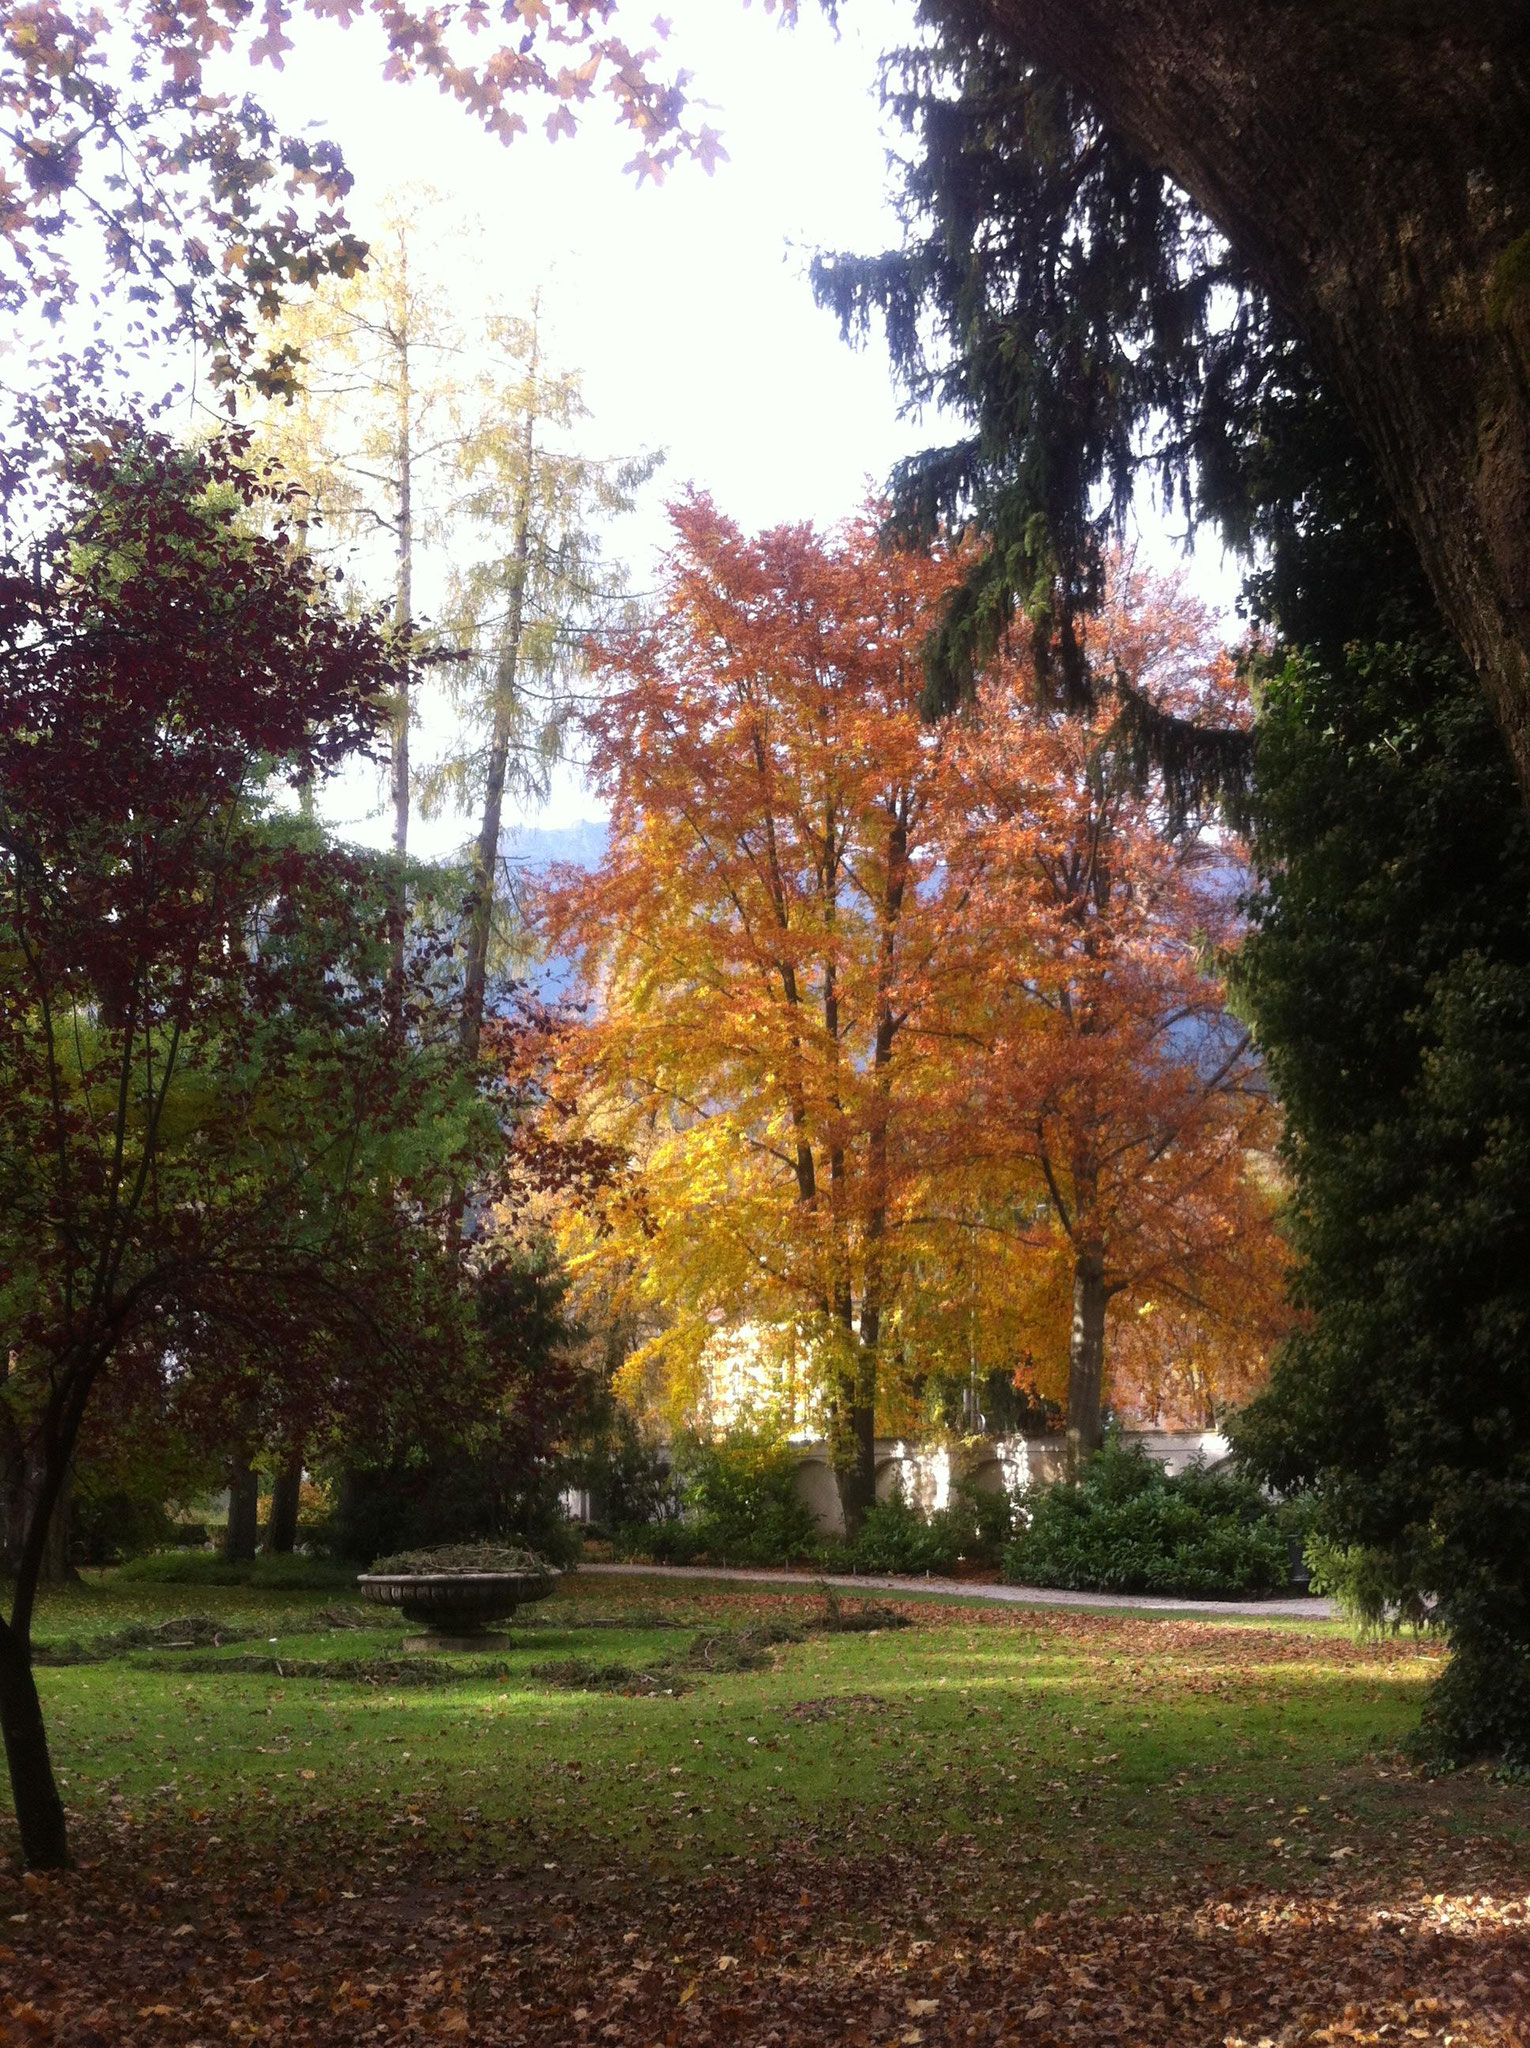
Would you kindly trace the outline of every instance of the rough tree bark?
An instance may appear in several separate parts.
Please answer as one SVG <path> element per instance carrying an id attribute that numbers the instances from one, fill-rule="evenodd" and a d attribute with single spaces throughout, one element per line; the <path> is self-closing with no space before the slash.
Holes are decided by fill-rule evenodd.
<path id="1" fill-rule="evenodd" d="M 1069 1467 L 1075 1473 L 1101 1446 L 1106 1323 L 1109 1294 L 1106 1280 L 1103 1248 L 1096 1242 L 1080 1245 L 1075 1256 L 1066 1425 Z"/>
<path id="2" fill-rule="evenodd" d="M 257 1472 L 246 1465 L 236 1465 L 230 1470 L 229 1503 L 223 1555 L 230 1561 L 251 1562 L 257 1554 L 259 1481 Z"/>
<path id="3" fill-rule="evenodd" d="M 288 1457 L 275 1474 L 264 1547 L 268 1554 L 291 1555 L 295 1548 L 299 1518 L 301 1486 L 303 1468 L 301 1454 Z"/>
<path id="4" fill-rule="evenodd" d="M 1495 713 L 1530 802 L 1530 6 L 1523 0 L 969 0 L 963 11 L 990 22 L 1028 57 L 1070 79 L 1125 138 L 1170 174 L 1227 235 L 1246 265 L 1305 334 L 1320 366 L 1346 399 Z"/>

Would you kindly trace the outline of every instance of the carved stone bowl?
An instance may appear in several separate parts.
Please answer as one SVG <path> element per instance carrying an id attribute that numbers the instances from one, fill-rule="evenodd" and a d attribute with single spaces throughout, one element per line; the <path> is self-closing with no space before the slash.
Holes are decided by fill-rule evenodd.
<path id="1" fill-rule="evenodd" d="M 554 1591 L 558 1574 L 551 1568 L 516 1571 L 472 1571 L 450 1570 L 426 1573 L 371 1573 L 358 1575 L 358 1585 L 364 1598 L 401 1609 L 407 1619 L 422 1625 L 434 1636 L 468 1638 L 480 1635 L 489 1624 L 511 1618 L 519 1607 L 547 1598 Z"/>

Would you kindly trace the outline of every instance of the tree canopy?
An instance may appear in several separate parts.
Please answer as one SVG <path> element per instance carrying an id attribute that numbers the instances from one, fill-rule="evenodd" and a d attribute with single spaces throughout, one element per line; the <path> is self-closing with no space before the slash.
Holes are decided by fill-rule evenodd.
<path id="1" fill-rule="evenodd" d="M 432 1330 L 444 1356 L 456 1344 L 454 1293 L 424 1223 L 495 1130 L 457 1077 L 454 1049 L 399 1037 L 384 1002 L 391 879 L 375 859 L 329 844 L 290 798 L 374 740 L 399 664 L 377 618 L 348 615 L 270 510 L 235 448 L 184 451 L 131 424 L 77 454 L 62 520 L 43 551 L 7 559 L 0 585 L 0 941 L 7 967 L 0 1037 L 0 1206 L 9 1371 L 3 1402 L 8 1455 L 22 1454 L 32 1476 L 10 1624 L 0 1626 L 0 1713 L 28 1857 L 57 1862 L 64 1842 L 28 1660 L 30 1611 L 52 1512 L 97 1389 L 174 1368 L 181 1408 L 249 1418 L 252 1402 L 292 1431 L 380 1402 L 391 1373 L 407 1384 L 416 1365 L 393 1333 Z"/>
<path id="2" fill-rule="evenodd" d="M 792 527 L 748 538 L 703 500 L 676 509 L 677 538 L 658 619 L 602 647 L 596 697 L 584 716 L 596 781 L 612 802 L 611 847 L 593 874 L 563 876 L 546 900 L 551 943 L 580 950 L 596 1015 L 569 1046 L 584 1118 L 630 1162 L 595 1204 L 595 1236 L 573 1236 L 576 1262 L 626 1271 L 655 1331 L 628 1370 L 634 1395 L 651 1366 L 681 1412 L 694 1409 L 721 1348 L 795 1383 L 804 1414 L 827 1426 L 850 1525 L 871 1505 L 876 1433 L 916 1424 L 923 1383 L 1007 1361 L 1066 1393 L 1080 1448 L 1098 1444 L 1106 1382 L 1106 1316 L 1196 1326 L 1219 1394 L 1256 1377 L 1281 1294 L 1270 1194 L 1248 1162 L 1270 1143 L 1271 1110 L 1210 961 L 1235 928 L 1228 859 L 1199 832 L 1165 833 L 1163 809 L 1112 743 L 1112 724 L 1037 709 L 1029 665 L 993 663 L 969 723 L 930 727 L 920 718 L 921 646 L 960 559 L 885 548 L 870 521 L 831 537 Z M 1166 710 L 1184 713 L 1236 691 L 1193 606 L 1126 582 L 1097 652 Z"/>

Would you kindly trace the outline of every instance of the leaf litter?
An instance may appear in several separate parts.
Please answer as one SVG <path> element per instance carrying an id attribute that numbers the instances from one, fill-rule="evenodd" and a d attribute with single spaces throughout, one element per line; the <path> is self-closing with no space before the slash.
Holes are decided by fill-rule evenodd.
<path id="1" fill-rule="evenodd" d="M 379 1828 L 343 1805 L 313 1803 L 264 1836 L 237 1811 L 203 1814 L 185 1804 L 75 1813 L 80 1868 L 52 1879 L 0 1873 L 0 2043 L 140 2048 L 161 2044 L 467 2041 L 495 2048 L 1029 2048 L 1306 2048 L 1306 2044 L 1423 2042 L 1458 2048 L 1530 2048 L 1530 1871 L 1519 1833 L 1444 1832 L 1421 1823 L 1443 1796 L 1380 1754 L 1358 1768 L 1392 1805 L 1372 1824 L 1352 1813 L 1303 1865 L 1291 1859 L 1307 1808 L 1268 1818 L 1270 1863 L 1236 1883 L 1178 1840 L 1143 1834 L 1138 1876 L 1122 1911 L 1086 1859 L 1050 1872 L 1042 1912 L 1024 1894 L 1061 1818 L 964 1835 L 957 1819 L 934 1842 L 900 1844 L 867 1807 L 868 1835 L 805 1813 L 795 1837 L 739 1833 L 705 1865 L 604 1838 L 536 1801 L 496 1825 L 463 1806 L 446 1829 L 425 1827 L 441 1787 L 397 1796 Z M 980 1616 L 939 1615 L 958 1630 L 1006 1626 L 1099 1657 L 1130 1697 L 1226 1695 L 1230 1674 L 1317 1655 L 1326 1667 L 1385 1664 L 1419 1654 L 1299 1632 L 1070 1614 Z M 689 1604 L 701 1674 L 727 1634 L 749 1655 L 787 1647 L 815 1618 L 803 1605 L 753 1600 Z M 872 1719 L 903 1748 L 914 1731 L 909 1700 L 848 1691 L 777 1704 L 784 1726 Z M 1459 1822 L 1492 1828 L 1517 1820 L 1519 1791 L 1471 1781 L 1450 1797 Z M 1232 1823 L 1213 1800 L 1198 1823 L 1210 1837 Z"/>
<path id="2" fill-rule="evenodd" d="M 464 2039 L 493 2048 L 654 2048 L 716 2042 L 759 2048 L 967 2048 L 971 2042 L 1015 2047 L 1296 2048 L 1296 2044 L 1422 2041 L 1468 2048 L 1520 2048 L 1530 2037 L 1530 1898 L 1501 1886 L 1423 1893 L 1334 1882 L 1296 1894 L 1259 1889 L 1100 1918 L 1087 1900 L 1012 1925 L 996 1911 L 974 1911 L 943 1869 L 918 1856 L 735 1858 L 709 1873 L 668 1880 L 634 1863 L 585 1864 L 538 1854 L 521 1870 L 455 1873 L 439 1852 L 413 1842 L 344 1857 L 344 1883 L 290 1887 L 280 1859 L 261 1864 L 208 1849 L 190 1867 L 144 1842 L 132 1858 L 97 1838 L 87 1865 L 62 1877 L 3 1880 L 10 1916 L 0 1950 L 0 2041 L 99 2048 L 223 2041 L 315 2044 Z"/>

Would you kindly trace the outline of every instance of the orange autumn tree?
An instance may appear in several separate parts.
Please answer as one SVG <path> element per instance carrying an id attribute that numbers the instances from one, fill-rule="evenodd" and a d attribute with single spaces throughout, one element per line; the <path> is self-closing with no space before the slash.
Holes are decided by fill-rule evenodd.
<path id="1" fill-rule="evenodd" d="M 1037 677 L 1008 662 L 982 682 L 975 715 L 945 749 L 947 861 L 968 902 L 964 1007 L 949 1084 L 970 1113 L 934 1150 L 933 1205 L 974 1228 L 1012 1232 L 1034 1247 L 1040 1227 L 1071 1280 L 1072 1314 L 1067 1349 L 1067 1427 L 1076 1455 L 1098 1447 L 1108 1374 L 1107 1325 L 1115 1329 L 1115 1391 L 1184 1414 L 1186 1392 L 1198 1422 L 1257 1377 L 1279 1323 L 1283 1264 L 1273 1221 L 1272 1161 L 1275 1115 L 1245 1032 L 1227 1012 L 1217 957 L 1236 937 L 1240 865 L 1226 835 L 1166 817 L 1160 794 L 1141 780 L 1115 726 L 1108 689 L 1091 716 L 1045 709 Z M 1085 649 L 1101 680 L 1117 679 L 1167 712 L 1226 724 L 1238 708 L 1238 681 L 1204 614 L 1175 587 L 1121 571 Z"/>
<path id="2" fill-rule="evenodd" d="M 595 872 L 562 874 L 542 906 L 548 943 L 579 958 L 593 1007 L 566 1090 L 587 1130 L 624 1154 L 630 1168 L 569 1224 L 573 1261 L 651 1333 L 629 1361 L 627 1390 L 662 1387 L 676 1420 L 703 1407 L 710 1365 L 790 1367 L 827 1431 L 849 1527 L 874 1499 L 876 1431 L 914 1424 L 921 1387 L 1014 1364 L 1046 1393 L 1064 1381 L 1079 1449 L 1098 1443 L 1111 1309 L 1116 1391 L 1139 1389 L 1158 1407 L 1188 1379 L 1196 1417 L 1259 1368 L 1280 1280 L 1268 1188 L 1260 1179 L 1273 1114 L 1241 1031 L 1227 1016 L 1209 952 L 1235 932 L 1229 848 L 1202 830 L 1174 830 L 1129 772 L 1104 711 L 1091 721 L 1038 708 L 1037 677 L 1015 661 L 995 665 L 970 718 L 933 727 L 920 718 L 923 643 L 959 565 L 885 548 L 869 521 L 827 538 L 799 526 L 748 538 L 699 498 L 674 510 L 677 537 L 656 616 L 603 649 L 586 724 L 593 780 L 612 808 L 608 853 Z M 1168 711 L 1225 706 L 1233 680 L 1200 615 L 1175 595 L 1125 580 L 1101 623 L 1096 658 Z"/>
<path id="3" fill-rule="evenodd" d="M 603 1246 L 631 1270 L 665 1325 L 634 1370 L 654 1361 L 687 1392 L 717 1327 L 747 1325 L 810 1364 L 851 1529 L 874 1500 L 876 1408 L 905 1268 L 904 1223 L 930 1029 L 944 1010 L 942 972 L 960 916 L 931 831 L 939 812 L 944 734 L 920 720 L 921 649 L 956 572 L 949 560 L 886 550 L 869 519 L 831 537 L 789 526 L 749 539 L 701 497 L 673 508 L 676 537 L 656 618 L 600 653 L 597 701 L 585 720 L 592 781 L 611 806 L 609 854 L 593 875 L 564 874 L 544 905 L 550 943 L 579 954 L 596 1013 L 581 1053 L 581 1090 L 591 1124 L 626 1143 L 636 1171 L 603 1205 Z"/>

